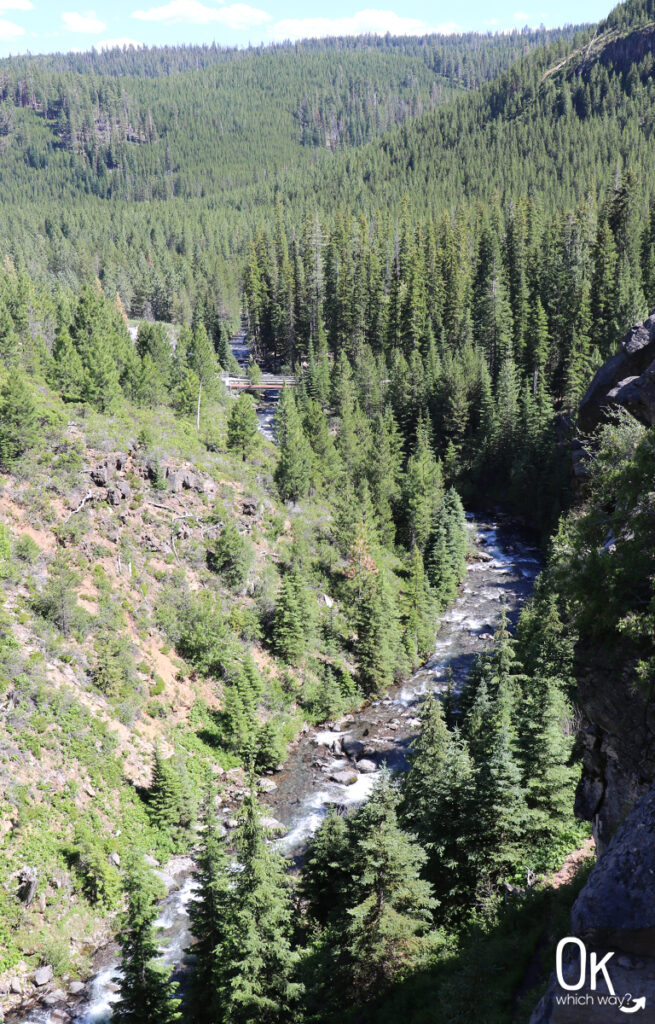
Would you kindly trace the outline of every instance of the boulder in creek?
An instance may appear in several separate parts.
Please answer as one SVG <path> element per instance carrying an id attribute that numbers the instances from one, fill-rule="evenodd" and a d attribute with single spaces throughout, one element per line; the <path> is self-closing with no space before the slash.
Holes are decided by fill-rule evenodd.
<path id="1" fill-rule="evenodd" d="M 34 984 L 38 987 L 42 987 L 50 983 L 53 979 L 53 969 L 51 965 L 46 965 L 37 969 L 34 974 Z"/>
<path id="2" fill-rule="evenodd" d="M 269 793 L 277 790 L 277 785 L 272 779 L 268 778 L 260 778 L 257 784 L 260 791 L 265 793 Z"/>
<path id="3" fill-rule="evenodd" d="M 22 985 L 20 979 L 15 977 L 10 980 L 9 989 L 10 993 L 19 995 L 22 994 Z"/>
<path id="4" fill-rule="evenodd" d="M 365 745 L 359 740 L 345 736 L 341 741 L 341 747 L 348 757 L 354 760 L 358 760 L 365 752 Z"/>
<path id="5" fill-rule="evenodd" d="M 287 830 L 286 826 L 272 816 L 263 816 L 259 819 L 261 824 L 264 829 L 276 834 L 284 834 Z"/>
<path id="6" fill-rule="evenodd" d="M 356 772 L 345 770 L 343 771 L 337 771 L 330 774 L 329 778 L 337 784 L 347 786 L 354 784 L 357 780 L 358 776 Z"/>
<path id="7" fill-rule="evenodd" d="M 86 989 L 86 985 L 81 981 L 74 981 L 69 985 L 68 992 L 73 996 L 78 996 L 82 994 Z"/>
<path id="8" fill-rule="evenodd" d="M 358 771 L 362 773 L 367 774 L 377 771 L 377 766 L 375 762 L 369 759 L 362 758 L 357 764 Z"/>
<path id="9" fill-rule="evenodd" d="M 56 1008 L 49 1015 L 50 1024 L 73 1024 L 73 1018 L 66 1008 Z"/>

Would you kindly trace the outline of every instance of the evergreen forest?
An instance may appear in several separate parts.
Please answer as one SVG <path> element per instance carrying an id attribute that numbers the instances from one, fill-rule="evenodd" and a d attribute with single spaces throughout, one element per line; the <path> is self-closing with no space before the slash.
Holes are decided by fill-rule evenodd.
<path id="1" fill-rule="evenodd" d="M 594 858 L 583 807 L 584 692 L 611 673 L 650 703 L 655 662 L 653 428 L 621 412 L 581 438 L 577 411 L 591 381 L 655 304 L 655 1 L 626 0 L 598 24 L 481 35 L 334 38 L 238 49 L 217 46 L 141 47 L 0 60 L 0 1020 L 103 1020 L 115 1024 L 255 1024 L 527 1023 L 546 986 L 558 941 Z M 424 665 L 434 668 L 439 639 L 477 578 L 507 569 L 483 549 L 492 533 L 516 570 L 489 622 L 451 627 L 476 636 L 463 672 L 457 660 L 409 706 L 402 695 Z M 343 788 L 292 847 L 288 836 L 304 805 L 288 780 L 308 767 Z M 349 733 L 393 701 L 399 709 L 380 750 Z M 169 911 L 177 897 L 189 934 L 180 948 Z M 53 1007 L 97 1009 L 106 1017 L 51 1017 Z M 584 446 L 584 482 L 572 475 L 572 449 Z M 520 545 L 531 550 L 534 572 L 518 570 Z"/>

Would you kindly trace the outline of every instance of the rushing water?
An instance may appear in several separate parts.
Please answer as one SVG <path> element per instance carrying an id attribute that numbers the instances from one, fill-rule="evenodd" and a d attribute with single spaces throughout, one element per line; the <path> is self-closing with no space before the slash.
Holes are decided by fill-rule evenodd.
<path id="1" fill-rule="evenodd" d="M 372 702 L 359 712 L 304 738 L 291 753 L 282 772 L 276 778 L 278 790 L 267 798 L 276 816 L 289 830 L 280 845 L 289 856 L 297 855 L 320 823 L 330 804 L 347 807 L 361 803 L 369 794 L 384 764 L 395 771 L 407 768 L 406 754 L 417 729 L 420 703 L 428 693 L 444 694 L 450 675 L 455 691 L 463 685 L 476 654 L 489 647 L 504 605 L 511 620 L 515 621 L 523 603 L 530 594 L 540 565 L 538 551 L 507 522 L 470 518 L 468 524 L 478 557 L 469 563 L 466 578 L 457 598 L 442 617 L 432 656 L 407 682 L 393 687 L 381 698 Z M 345 785 L 330 777 L 345 771 L 352 775 L 358 764 L 342 753 L 343 742 L 359 741 L 364 748 L 357 753 L 367 763 L 367 772 L 356 772 L 355 781 Z"/>
<path id="2" fill-rule="evenodd" d="M 260 431 L 268 440 L 275 441 L 274 422 L 275 408 L 279 394 L 279 389 L 270 389 L 263 392 L 257 392 L 257 415 Z M 251 347 L 247 340 L 244 332 L 240 332 L 230 341 L 230 348 L 241 370 L 245 375 L 249 365 L 251 353 Z"/>
<path id="3" fill-rule="evenodd" d="M 406 683 L 396 686 L 355 714 L 304 735 L 292 750 L 282 771 L 276 775 L 277 790 L 265 797 L 272 814 L 285 826 L 286 833 L 278 844 L 288 857 L 297 857 L 332 803 L 349 808 L 366 800 L 384 763 L 396 771 L 405 767 L 408 747 L 417 730 L 419 705 L 428 693 L 444 693 L 450 672 L 456 689 L 462 686 L 476 654 L 489 648 L 504 605 L 513 622 L 531 591 L 539 566 L 538 552 L 508 521 L 469 517 L 469 527 L 477 556 L 469 564 L 466 577 L 458 597 L 442 617 L 432 656 Z M 171 890 L 162 904 L 159 920 L 163 959 L 183 977 L 185 950 L 190 940 L 187 907 L 194 890 L 189 859 L 181 859 L 175 867 L 176 875 L 161 875 Z M 53 1017 L 51 1011 L 40 1009 L 10 1019 L 28 1024 L 50 1024 L 67 1019 L 80 1024 L 102 1024 L 109 1020 L 120 974 L 117 962 L 106 963 L 88 984 L 85 999 L 66 1017 Z M 361 741 L 368 771 L 360 771 L 340 750 L 343 741 Z M 357 780 L 346 785 L 329 777 L 346 770 Z"/>

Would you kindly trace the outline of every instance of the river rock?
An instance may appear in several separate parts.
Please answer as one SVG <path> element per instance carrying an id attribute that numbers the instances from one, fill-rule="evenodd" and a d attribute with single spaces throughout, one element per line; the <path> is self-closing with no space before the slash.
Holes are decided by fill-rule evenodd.
<path id="1" fill-rule="evenodd" d="M 22 994 L 22 986 L 20 981 L 21 980 L 15 977 L 11 979 L 9 986 L 9 991 L 13 994 Z"/>
<path id="2" fill-rule="evenodd" d="M 160 863 L 157 859 L 150 855 L 146 854 L 143 859 L 148 866 L 155 868 L 160 867 Z"/>
<path id="3" fill-rule="evenodd" d="M 341 746 L 344 752 L 351 759 L 356 760 L 363 756 L 365 749 L 364 744 L 359 740 L 345 736 L 341 741 Z"/>
<path id="4" fill-rule="evenodd" d="M 329 778 L 337 784 L 346 786 L 354 784 L 357 780 L 358 777 L 356 772 L 344 770 L 345 771 L 338 771 L 330 774 Z"/>
<path id="5" fill-rule="evenodd" d="M 267 816 L 261 816 L 260 822 L 263 828 L 271 832 L 279 834 L 287 832 L 286 826 L 273 817 Z"/>
<path id="6" fill-rule="evenodd" d="M 377 765 L 371 760 L 365 758 L 358 761 L 357 766 L 359 772 L 366 774 L 374 772 L 377 770 Z"/>
<path id="7" fill-rule="evenodd" d="M 46 965 L 37 969 L 34 974 L 34 982 L 37 987 L 42 987 L 50 983 L 53 979 L 53 969 L 51 965 Z"/>
<path id="8" fill-rule="evenodd" d="M 260 778 L 257 784 L 260 791 L 265 793 L 269 793 L 274 791 L 278 788 L 276 783 L 272 779 L 268 778 Z"/>
<path id="9" fill-rule="evenodd" d="M 74 996 L 79 996 L 84 992 L 86 987 L 84 983 L 80 981 L 73 981 L 69 986 L 69 993 Z"/>
<path id="10" fill-rule="evenodd" d="M 64 991 L 60 989 L 56 989 L 43 997 L 42 1002 L 47 1006 L 52 1006 L 65 1001 L 66 995 Z"/>

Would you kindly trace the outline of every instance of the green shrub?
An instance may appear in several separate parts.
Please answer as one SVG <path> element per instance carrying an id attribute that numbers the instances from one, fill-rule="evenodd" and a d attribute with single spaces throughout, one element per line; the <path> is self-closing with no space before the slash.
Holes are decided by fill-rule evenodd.
<path id="1" fill-rule="evenodd" d="M 229 586 L 235 589 L 241 588 L 245 582 L 254 560 L 254 551 L 252 545 L 248 539 L 240 534 L 233 521 L 227 520 L 219 537 L 207 551 L 207 562 L 208 568 L 220 575 Z"/>

